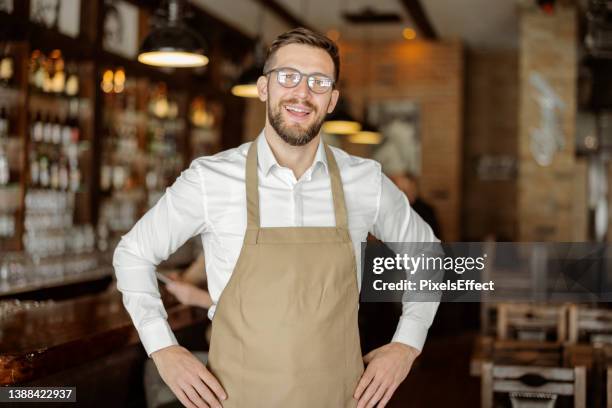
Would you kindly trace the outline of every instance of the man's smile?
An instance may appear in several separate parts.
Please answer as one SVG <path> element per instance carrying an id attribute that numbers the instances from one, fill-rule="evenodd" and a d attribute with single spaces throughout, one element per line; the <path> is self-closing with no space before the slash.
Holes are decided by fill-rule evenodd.
<path id="1" fill-rule="evenodd" d="M 312 109 L 304 105 L 294 104 L 288 104 L 282 105 L 292 119 L 300 121 L 308 117 L 312 111 Z"/>

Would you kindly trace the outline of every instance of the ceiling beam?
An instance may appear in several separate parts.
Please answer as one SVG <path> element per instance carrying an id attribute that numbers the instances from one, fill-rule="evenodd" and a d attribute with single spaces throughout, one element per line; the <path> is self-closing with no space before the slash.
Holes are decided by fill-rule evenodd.
<path id="1" fill-rule="evenodd" d="M 429 39 L 434 40 L 438 38 L 434 28 L 426 14 L 419 0 L 400 0 L 400 2 L 408 13 L 416 25 L 419 31 L 425 38 Z"/>
<path id="2" fill-rule="evenodd" d="M 285 6 L 281 5 L 278 1 L 274 0 L 252 0 L 267 8 L 271 12 L 284 21 L 293 27 L 302 27 L 315 30 L 310 26 L 304 21 L 297 17 L 288 10 Z"/>

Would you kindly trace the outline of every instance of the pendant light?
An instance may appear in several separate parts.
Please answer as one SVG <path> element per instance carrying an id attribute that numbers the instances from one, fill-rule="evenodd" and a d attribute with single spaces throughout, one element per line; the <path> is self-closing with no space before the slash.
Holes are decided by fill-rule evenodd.
<path id="1" fill-rule="evenodd" d="M 350 143 L 361 144 L 380 144 L 383 138 L 381 133 L 372 125 L 367 121 L 363 126 L 361 130 L 356 133 L 352 134 L 348 136 L 348 140 Z"/>
<path id="2" fill-rule="evenodd" d="M 355 133 L 348 136 L 348 141 L 352 143 L 359 144 L 378 144 L 382 142 L 383 137 L 371 120 L 368 114 L 368 103 L 369 99 L 366 97 L 364 102 L 363 117 L 363 124 L 361 130 Z"/>
<path id="3" fill-rule="evenodd" d="M 267 49 L 263 40 L 263 21 L 265 14 L 264 7 L 260 5 L 257 23 L 257 36 L 252 54 L 253 58 L 253 63 L 246 68 L 240 75 L 231 89 L 232 94 L 239 97 L 250 98 L 258 98 L 257 81 L 263 73 Z"/>
<path id="4" fill-rule="evenodd" d="M 322 130 L 326 133 L 340 135 L 349 135 L 354 134 L 360 131 L 362 127 L 360 123 L 356 121 L 348 111 L 346 104 L 343 99 L 340 99 L 336 107 L 332 113 L 328 115 L 326 120 L 322 126 Z"/>
<path id="5" fill-rule="evenodd" d="M 231 90 L 232 94 L 239 97 L 250 98 L 258 98 L 257 81 L 263 73 L 266 49 L 265 45 L 259 36 L 256 40 L 255 46 L 253 54 L 254 59 L 254 63 L 245 70 L 243 72 L 239 77 Z"/>
<path id="6" fill-rule="evenodd" d="M 143 41 L 138 57 L 138 61 L 144 64 L 162 67 L 199 67 L 207 65 L 209 61 L 208 57 L 204 53 L 204 42 L 201 37 L 184 23 L 181 11 L 182 5 L 182 0 L 167 0 L 167 20 L 152 30 Z"/>
<path id="7" fill-rule="evenodd" d="M 372 122 L 368 114 L 368 103 L 369 99 L 367 95 L 369 83 L 369 78 L 367 78 L 365 83 L 366 95 L 363 108 L 363 118 L 364 122 L 361 130 L 353 134 L 348 136 L 349 142 L 357 144 L 380 144 L 383 138 L 382 134 L 378 130 L 376 126 Z M 369 72 L 369 59 L 365 58 L 364 65 L 366 68 L 366 72 Z M 369 40 L 364 41 L 365 46 L 369 49 Z M 363 55 L 366 55 L 365 51 Z"/>

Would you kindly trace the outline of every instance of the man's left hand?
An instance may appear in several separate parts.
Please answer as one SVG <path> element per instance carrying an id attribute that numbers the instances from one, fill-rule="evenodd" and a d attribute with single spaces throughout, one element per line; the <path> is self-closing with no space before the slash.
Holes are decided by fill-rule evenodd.
<path id="1" fill-rule="evenodd" d="M 407 376 L 415 359 L 421 353 L 417 349 L 399 342 L 392 342 L 374 350 L 363 357 L 364 361 L 367 366 L 358 384 L 353 397 L 358 400 L 357 408 L 373 407 L 384 408 L 397 388 Z"/>

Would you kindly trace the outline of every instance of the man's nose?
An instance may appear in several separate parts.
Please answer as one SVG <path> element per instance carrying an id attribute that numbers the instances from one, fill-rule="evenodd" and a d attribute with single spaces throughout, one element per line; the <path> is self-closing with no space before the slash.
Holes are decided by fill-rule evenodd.
<path id="1" fill-rule="evenodd" d="M 309 90 L 307 82 L 308 82 L 308 78 L 306 77 L 302 77 L 300 81 L 293 89 L 293 94 L 302 98 L 303 99 L 307 98 L 309 95 L 310 90 Z"/>

